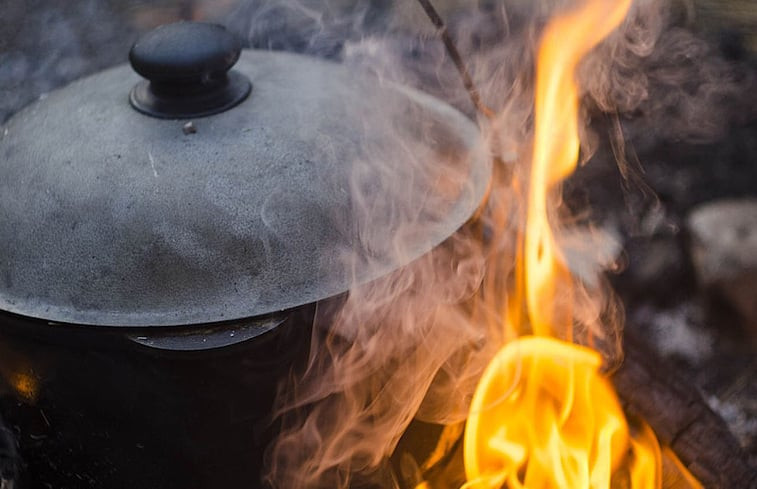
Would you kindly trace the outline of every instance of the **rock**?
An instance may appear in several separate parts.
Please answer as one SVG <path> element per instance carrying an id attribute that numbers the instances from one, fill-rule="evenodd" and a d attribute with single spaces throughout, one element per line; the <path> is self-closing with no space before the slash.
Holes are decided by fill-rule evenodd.
<path id="1" fill-rule="evenodd" d="M 691 240 L 690 253 L 700 285 L 706 290 L 716 294 L 744 318 L 753 331 L 757 332 L 757 199 L 715 201 L 699 206 L 692 211 L 686 221 Z"/>

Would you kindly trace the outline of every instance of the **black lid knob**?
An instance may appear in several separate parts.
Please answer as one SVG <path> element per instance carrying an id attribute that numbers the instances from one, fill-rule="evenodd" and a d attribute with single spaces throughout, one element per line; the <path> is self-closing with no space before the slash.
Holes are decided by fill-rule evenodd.
<path id="1" fill-rule="evenodd" d="M 250 92 L 251 84 L 244 76 L 235 71 L 229 71 L 239 58 L 241 50 L 241 41 L 221 25 L 193 22 L 180 22 L 159 27 L 141 37 L 132 47 L 129 57 L 133 69 L 148 80 L 138 84 L 132 89 L 130 100 L 133 107 L 143 113 L 160 118 L 185 118 L 207 116 L 227 110 L 244 100 Z"/>

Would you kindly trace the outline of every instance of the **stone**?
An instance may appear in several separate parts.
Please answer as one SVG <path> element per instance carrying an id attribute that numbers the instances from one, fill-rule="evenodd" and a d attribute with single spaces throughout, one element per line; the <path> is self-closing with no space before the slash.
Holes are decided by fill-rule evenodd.
<path id="1" fill-rule="evenodd" d="M 706 290 L 716 294 L 744 318 L 754 332 L 757 327 L 757 199 L 743 199 L 716 201 L 704 204 L 694 209 L 687 218 L 687 227 L 691 238 L 690 254 L 700 286 Z"/>

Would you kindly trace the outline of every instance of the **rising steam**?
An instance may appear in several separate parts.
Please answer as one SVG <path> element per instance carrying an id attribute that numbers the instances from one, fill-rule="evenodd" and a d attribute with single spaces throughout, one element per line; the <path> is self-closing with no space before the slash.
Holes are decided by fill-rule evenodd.
<path id="1" fill-rule="evenodd" d="M 494 159 L 493 183 L 479 214 L 443 244 L 399 270 L 367 284 L 357 284 L 342 301 L 319 304 L 307 365 L 281 386 L 276 407 L 284 428 L 268 452 L 268 481 L 278 489 L 347 488 L 352 477 L 370 477 L 393 451 L 401 435 L 414 417 L 444 425 L 463 420 L 478 379 L 491 357 L 508 338 L 501 326 L 515 269 L 516 237 L 524 222 L 524 189 L 531 152 L 535 41 L 549 14 L 570 2 L 478 2 L 476 8 L 457 9 L 442 1 L 453 35 L 484 101 L 497 116 L 477 119 L 482 131 L 480 144 Z M 674 24 L 678 21 L 672 5 L 648 0 L 636 0 L 622 26 L 584 60 L 579 81 L 583 90 L 585 127 L 593 110 L 612 113 L 619 121 L 612 136 L 623 142 L 626 115 L 660 129 L 660 137 L 703 140 L 717 136 L 735 114 L 726 102 L 749 80 L 739 79 L 732 66 L 714 56 L 702 41 Z M 246 31 L 254 46 L 296 50 L 336 58 L 355 69 L 371 71 L 381 79 L 419 87 L 477 117 L 457 74 L 434 33 L 426 30 L 422 10 L 408 1 L 387 13 L 376 8 L 373 1 L 304 0 L 297 2 L 252 2 L 235 16 L 238 30 Z M 429 171 L 461 176 L 453 161 L 428 161 L 403 131 L 396 131 L 397 147 L 388 154 L 378 147 L 355 163 L 350 188 L 361 243 L 397 254 L 397 262 L 407 262 L 407 237 L 422 235 L 428 222 L 444 216 L 420 215 L 416 208 L 396 209 L 365 190 L 376 180 L 396 178 L 396 193 L 419 192 L 409 201 L 421 206 L 425 199 L 433 199 L 438 186 L 421 189 L 409 182 L 431 182 Z M 619 245 L 601 230 L 566 225 L 571 219 L 559 197 L 550 201 L 550 214 L 574 275 L 578 278 L 574 316 L 577 341 L 600 347 L 609 367 L 618 361 L 622 311 L 601 277 L 601 271 L 613 263 Z M 274 17 L 276 29 L 285 34 L 279 38 L 269 33 Z M 591 155 L 591 144 L 582 145 L 584 160 Z M 584 126 L 582 144 L 593 141 Z M 626 152 L 617 153 L 622 165 Z"/>

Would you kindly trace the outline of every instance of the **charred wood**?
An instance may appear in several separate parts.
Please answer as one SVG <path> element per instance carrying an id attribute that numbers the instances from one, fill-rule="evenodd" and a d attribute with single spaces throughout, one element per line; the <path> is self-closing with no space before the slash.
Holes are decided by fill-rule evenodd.
<path id="1" fill-rule="evenodd" d="M 0 419 L 0 489 L 13 489 L 18 478 L 18 470 L 19 460 L 16 441 L 11 430 L 7 428 L 1 417 Z"/>
<path id="2" fill-rule="evenodd" d="M 625 359 L 612 378 L 627 413 L 645 419 L 654 430 L 662 444 L 669 446 L 688 469 L 707 489 L 757 489 L 757 468 L 751 465 L 746 454 L 721 418 L 711 410 L 701 395 L 681 372 L 661 358 L 648 346 L 631 332 L 627 331 L 625 337 Z"/>

